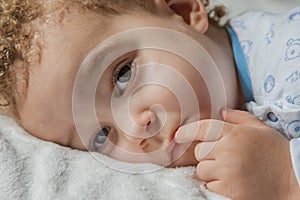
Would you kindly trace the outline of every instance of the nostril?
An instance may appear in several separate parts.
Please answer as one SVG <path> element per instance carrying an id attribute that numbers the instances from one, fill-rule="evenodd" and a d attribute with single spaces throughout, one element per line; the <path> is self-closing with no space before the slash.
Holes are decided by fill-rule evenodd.
<path id="1" fill-rule="evenodd" d="M 148 119 L 147 126 L 148 126 L 153 122 L 155 122 L 156 118 L 155 114 L 153 112 L 149 111 L 148 114 Z"/>

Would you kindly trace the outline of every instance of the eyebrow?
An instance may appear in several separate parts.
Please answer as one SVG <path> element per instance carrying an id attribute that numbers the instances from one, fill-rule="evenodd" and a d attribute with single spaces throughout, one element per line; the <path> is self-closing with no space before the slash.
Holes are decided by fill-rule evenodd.
<path id="1" fill-rule="evenodd" d="M 84 68 L 83 72 L 86 74 L 91 74 L 95 72 L 95 68 L 100 66 L 99 65 L 98 63 L 100 63 L 100 64 L 106 61 L 108 53 L 113 51 L 114 49 L 118 47 L 118 44 L 114 42 L 112 43 L 111 43 L 104 45 L 101 43 L 99 44 L 87 54 L 80 66 L 80 68 Z M 103 68 L 103 65 L 102 66 Z"/>
<path id="2" fill-rule="evenodd" d="M 99 65 L 100 63 L 101 68 L 106 68 L 104 67 L 108 66 L 121 56 L 129 52 L 139 49 L 141 49 L 139 46 L 139 41 L 134 38 L 127 39 L 126 34 L 123 36 L 123 32 L 120 33 L 115 35 L 105 40 L 100 43 L 93 49 L 89 52 L 83 61 L 81 65 L 81 66 L 85 66 L 88 65 L 87 69 L 85 69 L 85 73 L 88 74 L 95 73 L 95 68 L 100 66 Z"/>
<path id="3" fill-rule="evenodd" d="M 138 49 L 138 42 L 132 39 L 127 40 L 121 37 L 117 36 L 103 41 L 93 48 L 86 56 L 83 60 L 77 72 L 73 87 L 72 99 L 73 108 L 74 123 L 77 121 L 80 121 L 80 117 L 85 117 L 83 116 L 79 116 L 75 113 L 80 111 L 83 107 L 88 113 L 87 117 L 89 118 L 91 124 L 95 124 L 96 122 L 99 127 L 99 123 L 96 116 L 94 120 L 94 111 L 93 113 L 95 102 L 95 95 L 98 84 L 101 76 L 109 66 L 121 56 Z M 86 137 L 82 138 L 79 134 L 77 129 L 74 124 L 74 129 L 70 143 L 73 144 L 77 144 L 77 140 L 74 139 L 79 137 L 81 144 L 88 145 L 90 141 L 87 141 L 87 135 L 90 139 L 92 133 L 87 133 Z M 79 108 L 79 110 L 74 110 L 75 109 Z M 81 106 L 87 106 L 86 108 Z M 84 102 L 84 105 L 81 103 Z"/>

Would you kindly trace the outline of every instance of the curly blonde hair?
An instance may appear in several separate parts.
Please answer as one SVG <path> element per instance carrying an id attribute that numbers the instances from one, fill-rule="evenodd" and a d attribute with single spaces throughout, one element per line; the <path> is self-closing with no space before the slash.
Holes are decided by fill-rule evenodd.
<path id="1" fill-rule="evenodd" d="M 17 114 L 15 109 L 17 92 L 16 89 L 17 80 L 18 78 L 17 71 L 23 71 L 23 74 L 25 77 L 26 71 L 24 67 L 26 66 L 27 50 L 30 49 L 30 41 L 32 36 L 32 32 L 26 28 L 26 24 L 38 17 L 40 14 L 40 6 L 31 0 L 2 0 L 0 4 L 0 75 L 0 110 L 1 114 L 6 114 L 15 115 Z M 14 64 L 18 61 L 24 61 L 23 66 Z"/>
<path id="2" fill-rule="evenodd" d="M 37 31 L 33 28 L 32 23 L 37 18 L 42 17 L 44 13 L 50 9 L 50 5 L 43 4 L 38 0 L 1 0 L 0 5 L 0 114 L 8 115 L 14 118 L 18 118 L 18 99 L 25 98 L 28 78 L 28 68 L 30 64 L 30 60 L 34 56 L 33 43 L 33 38 Z M 144 8 L 142 9 L 150 10 L 151 5 L 150 1 L 138 0 L 66 0 L 57 0 L 51 2 L 51 7 L 54 3 L 67 9 L 72 6 L 82 10 L 91 10 L 98 13 L 107 14 L 118 14 L 130 8 L 131 10 Z"/>
<path id="3" fill-rule="evenodd" d="M 48 3 L 41 4 L 42 0 L 1 0 L 0 5 L 0 114 L 8 115 L 16 119 L 19 117 L 18 110 L 18 99 L 26 98 L 27 85 L 28 79 L 28 68 L 30 65 L 30 59 L 35 56 L 36 53 L 33 49 L 33 38 L 37 32 L 32 25 L 32 22 L 36 19 L 42 17 L 45 12 L 50 9 L 47 5 Z M 51 1 L 51 4 L 58 4 L 62 7 L 67 9 L 71 7 L 77 8 L 80 10 L 89 10 L 103 14 L 111 14 L 115 15 L 123 13 L 126 11 L 132 12 L 134 10 L 141 9 L 151 11 L 152 7 L 151 1 L 145 0 L 63 0 L 57 0 L 55 1 Z M 214 16 L 221 17 L 220 13 L 223 14 L 223 10 L 219 8 L 214 9 Z M 205 6 L 209 6 L 209 0 L 203 0 Z"/>

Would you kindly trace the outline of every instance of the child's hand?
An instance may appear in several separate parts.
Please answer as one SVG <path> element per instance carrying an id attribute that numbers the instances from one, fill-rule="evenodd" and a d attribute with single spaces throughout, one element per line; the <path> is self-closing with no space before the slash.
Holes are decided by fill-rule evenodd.
<path id="1" fill-rule="evenodd" d="M 299 187 L 294 174 L 290 156 L 289 145 L 289 141 L 282 136 L 274 129 L 264 124 L 254 116 L 247 112 L 235 110 L 224 112 L 225 118 L 225 122 L 216 120 L 204 120 L 189 124 L 179 129 L 175 139 L 177 143 L 184 143 L 196 140 L 201 141 L 195 148 L 195 156 L 199 162 L 197 166 L 197 176 L 202 180 L 207 182 L 207 188 L 212 191 L 234 199 L 280 199 L 284 200 L 291 199 L 300 199 L 299 193 Z M 224 126 L 221 130 L 222 124 Z"/>

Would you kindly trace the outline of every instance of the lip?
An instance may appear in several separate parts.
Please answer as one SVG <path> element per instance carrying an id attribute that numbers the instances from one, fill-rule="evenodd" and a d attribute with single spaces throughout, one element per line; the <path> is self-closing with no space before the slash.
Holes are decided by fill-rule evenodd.
<path id="1" fill-rule="evenodd" d="M 176 144 L 174 140 L 175 136 L 176 133 L 179 127 L 178 127 L 172 132 L 171 133 L 169 137 L 169 143 L 166 148 L 166 152 L 172 157 L 173 151 L 176 146 Z"/>
<path id="2" fill-rule="evenodd" d="M 180 127 L 176 128 L 174 132 L 171 134 L 170 133 L 169 141 L 172 142 L 174 141 L 175 135 L 177 131 L 179 128 Z"/>

